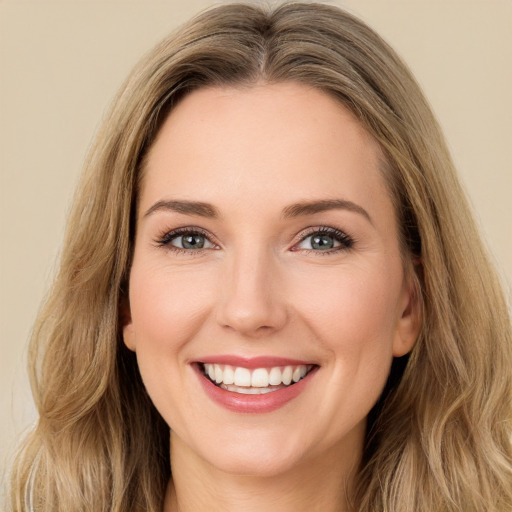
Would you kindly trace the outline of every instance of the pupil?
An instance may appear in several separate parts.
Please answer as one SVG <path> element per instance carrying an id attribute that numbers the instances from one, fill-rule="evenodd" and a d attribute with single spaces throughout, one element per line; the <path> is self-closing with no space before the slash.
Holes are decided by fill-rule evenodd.
<path id="1" fill-rule="evenodd" d="M 326 235 L 317 235 L 312 237 L 312 245 L 313 249 L 317 249 L 324 250 L 333 248 L 334 244 L 334 240 L 333 240 L 332 236 Z"/>
<path id="2" fill-rule="evenodd" d="M 183 247 L 187 249 L 199 249 L 203 248 L 204 244 L 204 237 L 200 235 L 185 235 L 187 236 L 183 236 L 182 241 Z"/>

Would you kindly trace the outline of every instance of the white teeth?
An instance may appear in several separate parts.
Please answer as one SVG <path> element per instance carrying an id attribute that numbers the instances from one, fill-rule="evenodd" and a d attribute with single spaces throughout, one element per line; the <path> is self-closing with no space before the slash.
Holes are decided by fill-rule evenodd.
<path id="1" fill-rule="evenodd" d="M 291 366 L 286 366 L 282 374 L 282 383 L 286 385 L 289 385 L 292 381 L 293 370 Z"/>
<path id="2" fill-rule="evenodd" d="M 266 369 L 260 368 L 253 371 L 251 378 L 251 386 L 261 388 L 268 387 L 269 381 L 269 375 Z"/>
<path id="3" fill-rule="evenodd" d="M 215 380 L 218 384 L 222 382 L 223 382 L 223 374 L 222 370 L 219 365 L 214 365 L 215 371 Z"/>
<path id="4" fill-rule="evenodd" d="M 269 384 L 272 385 L 280 385 L 282 382 L 282 373 L 280 368 L 279 367 L 275 367 L 271 369 L 269 376 Z"/>
<path id="5" fill-rule="evenodd" d="M 204 372 L 211 380 L 225 389 L 237 392 L 242 387 L 244 394 L 259 394 L 276 390 L 278 386 L 286 386 L 299 381 L 306 376 L 309 371 L 313 368 L 313 365 L 305 365 L 265 368 L 259 368 L 252 370 L 242 367 L 235 367 L 227 365 L 204 363 Z"/>
<path id="6" fill-rule="evenodd" d="M 225 366 L 223 374 L 223 382 L 224 384 L 229 385 L 234 383 L 234 371 L 232 367 L 230 366 Z"/>
<path id="7" fill-rule="evenodd" d="M 234 384 L 237 386 L 241 386 L 250 387 L 251 385 L 251 375 L 250 370 L 241 367 L 237 367 L 235 370 L 234 375 Z"/>
<path id="8" fill-rule="evenodd" d="M 292 378 L 293 382 L 297 382 L 303 378 L 308 372 L 308 368 L 306 366 L 302 365 L 303 366 L 296 367 L 293 371 Z"/>
<path id="9" fill-rule="evenodd" d="M 243 394 L 264 394 L 269 393 L 281 388 L 271 387 L 262 388 L 250 387 L 242 387 L 231 385 L 220 384 L 220 387 L 229 391 L 238 393 Z"/>

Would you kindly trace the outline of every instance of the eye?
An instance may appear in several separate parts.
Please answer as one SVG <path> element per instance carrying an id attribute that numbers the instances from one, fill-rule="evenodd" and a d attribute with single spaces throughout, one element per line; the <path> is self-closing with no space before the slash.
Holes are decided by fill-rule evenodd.
<path id="1" fill-rule="evenodd" d="M 173 230 L 162 235 L 157 241 L 157 245 L 167 247 L 171 249 L 175 249 L 185 251 L 198 251 L 204 249 L 215 249 L 217 246 L 211 242 L 206 234 L 197 230 L 193 230 L 186 228 L 188 229 Z"/>
<path id="2" fill-rule="evenodd" d="M 169 243 L 173 246 L 177 247 L 181 249 L 194 250 L 213 247 L 213 244 L 203 235 L 199 233 L 189 233 L 184 235 L 174 236 Z"/>
<path id="3" fill-rule="evenodd" d="M 354 242 L 352 238 L 342 231 L 335 228 L 322 228 L 311 232 L 302 238 L 300 242 L 294 246 L 293 250 L 306 250 L 318 252 L 334 252 L 340 250 L 347 249 L 353 246 Z"/>

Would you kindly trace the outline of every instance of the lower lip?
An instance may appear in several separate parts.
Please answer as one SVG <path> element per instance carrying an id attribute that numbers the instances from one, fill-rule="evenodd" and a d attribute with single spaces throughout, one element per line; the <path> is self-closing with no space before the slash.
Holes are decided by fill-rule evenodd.
<path id="1" fill-rule="evenodd" d="M 204 390 L 211 400 L 223 407 L 231 411 L 241 413 L 265 413 L 274 411 L 282 407 L 295 398 L 306 388 L 317 369 L 316 367 L 308 373 L 306 377 L 294 384 L 272 392 L 261 394 L 252 395 L 233 392 L 228 391 L 216 385 L 205 376 L 199 365 L 194 364 L 194 367 Z"/>

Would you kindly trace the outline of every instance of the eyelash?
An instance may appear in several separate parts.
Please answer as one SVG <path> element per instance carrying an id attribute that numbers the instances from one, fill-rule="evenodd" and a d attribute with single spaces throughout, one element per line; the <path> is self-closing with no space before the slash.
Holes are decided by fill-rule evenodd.
<path id="1" fill-rule="evenodd" d="M 156 240 L 156 245 L 178 253 L 182 253 L 190 255 L 201 253 L 204 249 L 191 250 L 178 247 L 172 245 L 171 242 L 175 239 L 185 235 L 199 235 L 203 237 L 213 245 L 218 246 L 211 240 L 211 236 L 206 231 L 196 227 L 186 227 L 182 228 L 179 228 L 163 232 Z"/>
<path id="2" fill-rule="evenodd" d="M 331 237 L 341 245 L 324 251 L 311 249 L 302 249 L 308 252 L 312 252 L 316 254 L 327 255 L 341 251 L 345 251 L 351 249 L 355 243 L 354 239 L 346 233 L 339 229 L 327 226 L 310 228 L 300 239 L 294 246 L 295 247 L 314 235 L 326 235 Z M 297 251 L 301 249 L 295 249 L 291 249 Z"/>
<path id="3" fill-rule="evenodd" d="M 355 245 L 355 240 L 350 236 L 339 229 L 327 226 L 309 228 L 294 245 L 291 250 L 295 252 L 300 250 L 323 255 L 327 255 L 351 249 Z M 193 227 L 185 227 L 163 232 L 155 241 L 157 247 L 162 247 L 175 252 L 190 255 L 195 255 L 211 248 L 194 250 L 177 247 L 171 244 L 173 240 L 185 235 L 198 235 L 203 237 L 210 243 L 217 247 L 219 246 L 211 240 L 211 235 L 201 228 Z M 327 250 L 303 249 L 294 248 L 314 235 L 326 235 L 331 237 L 341 245 Z"/>

